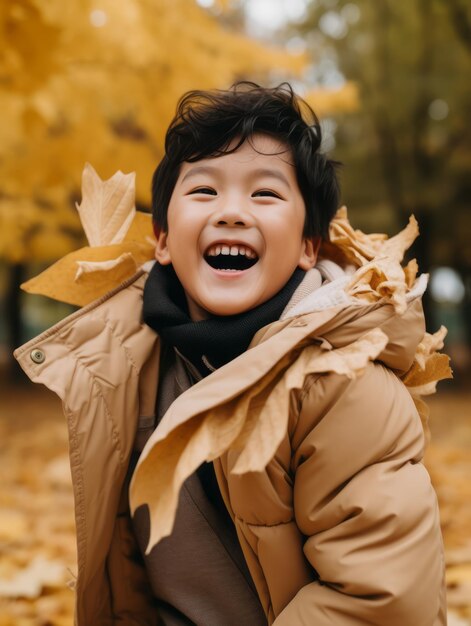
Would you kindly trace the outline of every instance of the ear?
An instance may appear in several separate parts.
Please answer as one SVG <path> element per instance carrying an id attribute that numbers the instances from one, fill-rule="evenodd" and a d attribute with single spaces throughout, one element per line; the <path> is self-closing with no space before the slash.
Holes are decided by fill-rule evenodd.
<path id="1" fill-rule="evenodd" d="M 156 239 L 155 256 L 156 260 L 162 265 L 168 265 L 171 263 L 171 259 L 170 252 L 168 246 L 168 233 L 154 224 L 154 231 Z"/>
<path id="2" fill-rule="evenodd" d="M 298 267 L 306 271 L 314 267 L 316 263 L 319 249 L 321 243 L 321 239 L 318 235 L 317 237 L 305 238 L 303 239 L 300 258 L 298 263 Z"/>

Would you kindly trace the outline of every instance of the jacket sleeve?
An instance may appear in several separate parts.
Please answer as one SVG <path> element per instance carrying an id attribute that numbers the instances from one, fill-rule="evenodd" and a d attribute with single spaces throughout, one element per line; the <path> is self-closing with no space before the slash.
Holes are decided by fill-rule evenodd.
<path id="1" fill-rule="evenodd" d="M 437 503 L 428 474 L 421 462 L 424 440 L 421 423 L 410 395 L 395 375 L 380 364 L 370 364 L 362 377 L 352 380 L 332 373 L 318 377 L 303 394 L 298 422 L 292 440 L 294 451 L 294 506 L 297 525 L 306 537 L 303 553 L 319 575 L 319 580 L 302 588 L 274 621 L 274 626 L 365 626 L 433 626 L 447 623 L 444 616 L 443 555 Z"/>

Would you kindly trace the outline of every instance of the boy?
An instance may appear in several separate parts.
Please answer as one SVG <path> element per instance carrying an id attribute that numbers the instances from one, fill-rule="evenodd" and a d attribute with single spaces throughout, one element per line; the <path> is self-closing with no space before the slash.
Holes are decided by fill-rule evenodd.
<path id="1" fill-rule="evenodd" d="M 243 82 L 224 92 L 190 92 L 182 100 L 166 137 L 166 153 L 153 178 L 153 199 L 156 264 L 22 348 L 17 355 L 25 370 L 61 395 L 68 420 L 77 522 L 78 566 L 76 623 L 80 626 L 121 624 L 132 625 L 357 625 L 437 626 L 445 623 L 442 550 L 436 498 L 421 462 L 425 435 L 412 399 L 399 377 L 409 370 L 424 332 L 420 301 L 424 280 L 408 280 L 399 264 L 403 252 L 395 245 L 352 235 L 344 253 L 324 242 L 324 259 L 317 259 L 339 201 L 335 165 L 320 153 L 321 133 L 316 117 L 287 85 L 268 89 Z"/>

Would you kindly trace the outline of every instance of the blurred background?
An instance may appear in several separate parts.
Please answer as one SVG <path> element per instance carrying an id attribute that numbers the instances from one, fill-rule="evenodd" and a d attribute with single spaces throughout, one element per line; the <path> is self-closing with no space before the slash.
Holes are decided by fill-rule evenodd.
<path id="1" fill-rule="evenodd" d="M 439 395 L 430 399 L 432 440 L 425 459 L 440 499 L 447 557 L 451 625 L 471 624 L 471 384 L 471 127 L 471 7 L 466 0 L 353 1 L 335 0 L 119 0 L 1 0 L 0 11 L 0 449 L 4 485 L 0 497 L 0 626 L 70 624 L 73 594 L 63 586 L 66 568 L 74 569 L 74 536 L 65 426 L 56 397 L 26 381 L 11 356 L 13 349 L 73 311 L 69 305 L 20 292 L 20 284 L 69 252 L 86 244 L 74 204 L 79 200 L 83 163 L 90 162 L 104 179 L 118 170 L 136 172 L 138 210 L 149 211 L 151 175 L 163 152 L 163 138 L 179 97 L 188 89 L 225 88 L 238 79 L 251 79 L 271 87 L 288 79 L 319 115 L 324 131 L 324 150 L 344 164 L 341 171 L 342 195 L 353 225 L 366 231 L 393 234 L 405 226 L 411 212 L 418 218 L 421 234 L 411 253 L 422 271 L 430 273 L 430 286 L 424 302 L 429 332 L 447 325 L 446 351 L 452 358 L 455 380 L 441 384 Z"/>

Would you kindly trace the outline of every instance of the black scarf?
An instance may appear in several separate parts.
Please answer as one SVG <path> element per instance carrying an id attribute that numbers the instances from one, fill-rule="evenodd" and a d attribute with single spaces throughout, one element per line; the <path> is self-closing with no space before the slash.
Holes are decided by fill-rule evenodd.
<path id="1" fill-rule="evenodd" d="M 165 343 L 174 347 L 196 367 L 203 377 L 237 357 L 247 349 L 255 333 L 264 326 L 278 319 L 305 275 L 305 271 L 297 268 L 283 288 L 269 300 L 254 308 L 236 315 L 226 316 L 214 316 L 208 319 L 195 322 L 190 318 L 184 290 L 172 266 L 165 266 L 155 263 L 145 285 L 143 299 L 143 318 L 145 323 L 158 333 Z"/>

